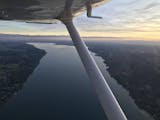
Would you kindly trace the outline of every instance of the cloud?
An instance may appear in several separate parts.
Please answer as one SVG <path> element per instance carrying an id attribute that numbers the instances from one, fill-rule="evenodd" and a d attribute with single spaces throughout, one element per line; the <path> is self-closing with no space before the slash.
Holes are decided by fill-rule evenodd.
<path id="1" fill-rule="evenodd" d="M 98 32 L 105 31 L 114 31 L 112 32 L 118 31 L 122 32 L 123 31 L 125 32 L 130 31 L 145 32 L 149 32 L 160 31 L 159 29 L 160 27 L 160 15 L 159 11 L 160 7 L 160 1 L 154 0 L 148 0 L 150 1 L 142 0 L 117 0 L 113 0 L 113 1 L 99 8 L 94 11 L 96 15 L 99 15 L 104 17 L 103 20 L 94 20 L 85 18 L 83 14 L 83 17 L 76 18 L 76 22 L 80 27 L 82 24 L 81 30 L 88 31 L 100 31 Z"/>
<path id="2" fill-rule="evenodd" d="M 160 32 L 160 11 L 159 13 L 160 5 L 160 1 L 158 0 L 112 0 L 112 1 L 100 7 L 93 10 L 93 14 L 98 16 L 102 16 L 103 18 L 102 20 L 98 19 L 94 19 L 86 18 L 86 14 L 83 14 L 75 19 L 74 21 L 76 25 L 79 29 L 82 35 L 86 35 L 82 33 L 90 32 L 94 32 L 100 33 L 102 32 L 107 34 L 107 32 L 115 32 L 121 34 L 124 32 L 126 35 L 127 31 L 129 35 L 130 32 L 145 33 L 146 31 L 146 34 L 151 33 L 156 33 Z M 48 34 L 46 33 L 53 34 L 66 34 L 65 30 L 66 30 L 64 26 L 62 24 L 50 25 L 41 25 L 31 24 L 12 22 L 0 22 L 0 28 L 1 26 L 0 32 L 6 31 L 18 32 L 22 31 L 27 33 L 40 33 Z M 113 37 L 115 36 L 110 36 Z"/>

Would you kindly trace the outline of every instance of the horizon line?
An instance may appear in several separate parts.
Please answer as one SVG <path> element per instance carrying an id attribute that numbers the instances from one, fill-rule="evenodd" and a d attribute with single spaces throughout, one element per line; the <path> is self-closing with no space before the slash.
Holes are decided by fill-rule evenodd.
<path id="1" fill-rule="evenodd" d="M 160 41 L 160 39 L 154 39 L 140 38 L 126 37 L 117 37 L 105 36 L 107 37 L 103 36 L 82 36 L 82 38 L 86 38 L 90 39 L 93 38 L 91 39 L 96 38 L 94 39 L 99 38 L 103 40 L 135 40 L 138 41 L 136 40 L 145 41 Z M 15 36 L 19 37 L 17 36 L 21 37 L 19 36 L 30 37 L 61 37 L 70 38 L 70 36 L 68 35 L 37 35 L 25 34 L 21 34 L 7 33 L 0 33 L 0 36 Z"/>

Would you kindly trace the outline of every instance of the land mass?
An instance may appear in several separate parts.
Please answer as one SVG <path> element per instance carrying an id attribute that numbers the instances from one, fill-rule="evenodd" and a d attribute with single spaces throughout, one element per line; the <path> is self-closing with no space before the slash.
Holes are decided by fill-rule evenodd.
<path id="1" fill-rule="evenodd" d="M 160 82 L 160 46 L 158 45 L 148 45 L 130 44 L 102 43 L 94 42 L 96 43 L 89 44 L 89 49 L 97 54 L 97 56 L 101 56 L 105 61 L 104 61 L 107 66 L 109 66 L 109 69 L 107 69 L 111 75 L 113 77 L 122 85 L 128 90 L 130 95 L 134 99 L 136 104 L 142 109 L 143 109 L 152 115 L 155 120 L 159 120 L 160 116 L 160 86 L 159 88 Z"/>
<path id="2" fill-rule="evenodd" d="M 41 50 L 36 48 L 31 45 L 23 43 L 11 42 L 0 42 L 0 105 L 6 103 L 10 97 L 14 95 L 18 91 L 22 88 L 23 84 L 27 79 L 28 77 L 34 70 L 39 63 L 41 58 L 46 54 L 44 50 Z"/>
<path id="3" fill-rule="evenodd" d="M 97 56 L 101 56 L 103 58 L 106 65 L 110 67 L 107 69 L 111 75 L 113 77 L 117 80 L 119 84 L 120 84 L 129 91 L 130 96 L 134 99 L 136 104 L 142 109 L 146 111 L 151 114 L 154 118 L 155 120 L 159 120 L 160 116 L 160 86 L 159 88 L 160 82 L 160 46 L 159 42 L 155 42 L 133 41 L 104 41 L 106 42 L 100 41 L 102 42 L 96 41 L 87 41 L 87 45 L 92 52 L 96 53 Z M 52 40 L 48 39 L 44 41 L 43 39 L 42 41 L 37 38 L 37 41 L 32 40 L 28 40 L 28 37 L 27 40 L 19 40 L 21 44 L 25 44 L 22 42 L 46 42 L 55 43 L 58 45 L 73 45 L 71 41 L 61 40 Z"/>

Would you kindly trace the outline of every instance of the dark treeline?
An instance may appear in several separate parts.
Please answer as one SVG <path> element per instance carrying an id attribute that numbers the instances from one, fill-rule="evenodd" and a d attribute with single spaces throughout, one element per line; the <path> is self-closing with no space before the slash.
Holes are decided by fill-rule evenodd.
<path id="1" fill-rule="evenodd" d="M 0 104 L 2 104 L 4 103 L 19 90 L 22 88 L 23 84 L 27 79 L 28 77 L 34 70 L 39 63 L 40 59 L 45 55 L 45 51 L 38 49 L 30 45 L 23 43 L 13 43 L 1 42 L 0 45 Z"/>

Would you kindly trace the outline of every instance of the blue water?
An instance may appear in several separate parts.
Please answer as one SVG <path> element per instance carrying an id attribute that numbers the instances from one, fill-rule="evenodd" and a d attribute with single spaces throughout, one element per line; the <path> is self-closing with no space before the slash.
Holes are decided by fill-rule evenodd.
<path id="1" fill-rule="evenodd" d="M 38 48 L 43 49 L 48 53 L 41 59 L 40 63 L 33 73 L 29 77 L 25 84 L 23 86 L 21 90 L 17 92 L 15 96 L 10 99 L 6 104 L 0 107 L 0 119 L 3 120 L 64 120 L 107 120 L 107 119 L 103 111 L 95 94 L 94 88 L 93 88 L 91 83 L 79 58 L 76 51 L 73 46 L 57 45 L 50 43 L 31 43 Z M 102 58 L 94 55 L 94 52 L 93 55 L 100 68 L 112 89 L 129 120 L 154 120 L 147 113 L 137 107 L 133 99 L 129 95 L 127 91 L 112 78 L 106 70 L 106 66 L 103 62 Z"/>

